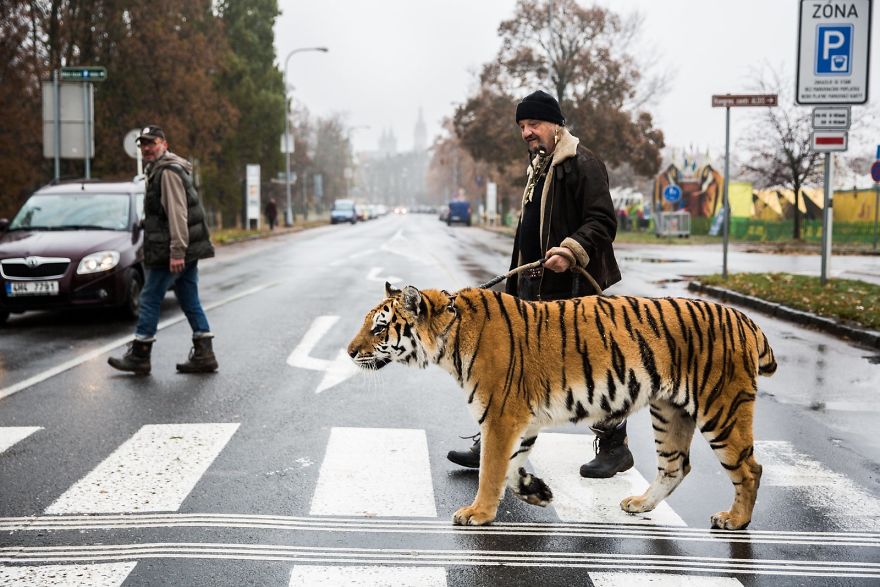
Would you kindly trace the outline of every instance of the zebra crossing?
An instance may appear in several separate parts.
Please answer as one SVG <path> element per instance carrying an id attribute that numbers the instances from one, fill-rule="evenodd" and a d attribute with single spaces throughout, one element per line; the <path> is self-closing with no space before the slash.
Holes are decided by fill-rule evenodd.
<path id="1" fill-rule="evenodd" d="M 0 585 L 121 585 L 143 559 L 178 559 L 289 562 L 289 585 L 447 585 L 448 572 L 459 567 L 554 568 L 583 568 L 594 585 L 741 585 L 736 575 L 880 579 L 880 564 L 875 563 L 880 542 L 880 501 L 868 491 L 782 441 L 759 442 L 756 449 L 765 470 L 765 486 L 791 492 L 804 504 L 846 519 L 847 532 L 760 531 L 720 532 L 691 527 L 665 502 L 653 512 L 633 517 L 618 508 L 622 496 L 642 492 L 648 483 L 635 468 L 610 480 L 583 480 L 570 470 L 593 438 L 585 434 L 543 433 L 529 458 L 534 470 L 554 489 L 555 522 L 497 522 L 490 527 L 452 527 L 447 514 L 438 512 L 435 488 L 445 482 L 431 469 L 428 434 L 423 429 L 331 428 L 314 487 L 307 516 L 286 516 L 180 512 L 181 506 L 223 450 L 235 437 L 239 423 L 144 425 L 40 513 L 0 519 Z M 168 529 L 185 530 L 193 540 L 131 542 L 130 531 L 126 540 L 66 541 L 59 543 L 16 542 L 16 536 L 44 533 L 61 536 L 147 529 L 158 532 Z M 737 545 L 767 548 L 855 548 L 861 555 L 850 561 L 834 556 L 819 560 L 731 556 Z M 512 537 L 571 542 L 565 550 L 485 548 L 483 540 L 501 540 Z M 41 426 L 0 427 L 0 467 L 13 448 L 42 432 Z M 388 536 L 389 546 L 330 546 L 307 538 L 320 535 Z M 602 546 L 608 543 L 675 543 L 682 554 L 604 551 Z M 235 541 L 237 530 L 259 538 L 270 531 L 286 539 L 276 542 Z M 199 531 L 218 530 L 225 541 L 199 542 Z M 403 549 L 395 542 L 397 536 L 408 535 L 415 545 Z M 704 555 L 691 554 L 682 544 L 706 549 Z"/>

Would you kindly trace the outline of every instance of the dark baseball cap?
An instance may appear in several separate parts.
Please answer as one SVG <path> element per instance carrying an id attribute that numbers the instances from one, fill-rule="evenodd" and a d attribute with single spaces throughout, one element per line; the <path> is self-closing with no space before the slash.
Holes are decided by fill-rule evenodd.
<path id="1" fill-rule="evenodd" d="M 136 140 L 137 145 L 143 142 L 152 142 L 157 139 L 165 140 L 166 138 L 165 134 L 161 127 L 153 125 L 148 125 L 143 128 Z"/>

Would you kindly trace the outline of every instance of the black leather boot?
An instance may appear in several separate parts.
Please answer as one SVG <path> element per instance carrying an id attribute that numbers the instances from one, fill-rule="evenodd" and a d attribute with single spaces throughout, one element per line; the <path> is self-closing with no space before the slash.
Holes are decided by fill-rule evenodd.
<path id="1" fill-rule="evenodd" d="M 580 467 L 580 476 L 587 478 L 612 478 L 616 473 L 625 471 L 633 467 L 634 463 L 633 457 L 627 445 L 626 422 L 621 426 L 607 430 L 592 428 L 596 435 L 594 442 L 594 449 L 597 457 Z"/>
<path id="2" fill-rule="evenodd" d="M 192 339 L 193 347 L 190 352 L 188 360 L 184 363 L 180 363 L 176 365 L 177 370 L 183 373 L 207 373 L 216 371 L 219 366 L 212 348 L 212 337 L 201 337 Z"/>
<path id="3" fill-rule="evenodd" d="M 120 358 L 112 357 L 108 358 L 108 364 L 114 368 L 121 371 L 132 372 L 139 375 L 146 375 L 150 373 L 151 369 L 151 352 L 153 341 L 147 342 L 137 340 L 133 340 L 129 345 L 125 354 Z"/>
<path id="4" fill-rule="evenodd" d="M 473 445 L 467 449 L 458 451 L 449 451 L 447 455 L 448 460 L 460 466 L 471 468 L 479 468 L 480 464 L 480 451 L 481 447 L 480 434 L 478 433 L 472 437 L 474 440 Z"/>

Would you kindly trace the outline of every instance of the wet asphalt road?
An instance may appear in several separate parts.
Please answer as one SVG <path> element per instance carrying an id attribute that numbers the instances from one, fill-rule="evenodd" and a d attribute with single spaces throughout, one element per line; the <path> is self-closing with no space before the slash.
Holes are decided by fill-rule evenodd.
<path id="1" fill-rule="evenodd" d="M 732 489 L 703 439 L 693 441 L 691 474 L 667 501 L 686 527 L 646 524 L 637 519 L 620 523 L 566 522 L 553 508 L 537 509 L 506 495 L 491 530 L 453 529 L 450 515 L 473 498 L 477 475 L 446 462 L 445 453 L 468 442 L 457 438 L 476 431 L 456 383 L 438 368 L 421 371 L 393 365 L 376 374 L 347 377 L 321 390 L 334 359 L 358 327 L 365 312 L 383 298 L 384 281 L 453 290 L 482 282 L 507 268 L 510 238 L 474 228 L 447 227 L 431 216 L 389 217 L 354 226 L 333 226 L 222 248 L 217 258 L 201 264 L 202 296 L 216 339 L 220 372 L 206 376 L 177 375 L 173 366 L 189 352 L 189 331 L 172 298 L 166 300 L 150 378 L 138 378 L 112 372 L 105 360 L 132 330 L 132 325 L 97 313 L 74 315 L 35 313 L 12 317 L 0 331 L 0 400 L 0 426 L 41 428 L 0 453 L 0 566 L 135 562 L 125 585 L 287 585 L 293 565 L 366 565 L 444 568 L 448 585 L 599 584 L 602 571 L 614 571 L 622 585 L 628 571 L 723 578 L 747 585 L 873 585 L 880 577 L 880 417 L 878 352 L 746 310 L 767 333 L 780 364 L 776 376 L 761 379 L 755 426 L 758 457 L 766 469 L 751 527 L 744 533 L 708 532 L 708 515 L 729 505 Z M 119 521 L 108 513 L 60 522 L 45 514 L 62 495 L 144 426 L 177 423 L 236 423 L 238 428 L 178 506 L 151 520 L 135 510 Z M 310 509 L 332 429 L 420 429 L 426 436 L 436 516 L 312 516 Z M 618 246 L 624 280 L 606 293 L 687 297 L 686 276 L 720 272 L 721 247 L 642 247 Z M 747 254 L 731 250 L 730 270 L 782 270 L 818 273 L 818 258 Z M 645 411 L 632 419 L 629 430 L 638 473 L 651 480 L 655 465 L 651 424 Z M 878 257 L 839 257 L 832 261 L 833 276 L 880 280 Z M 305 351 L 295 367 L 287 362 L 321 316 L 338 316 Z M 570 463 L 571 476 L 591 454 L 587 440 L 582 460 Z M 585 432 L 573 427 L 554 431 L 566 434 Z M 64 546 L 67 554 L 45 550 Z"/>

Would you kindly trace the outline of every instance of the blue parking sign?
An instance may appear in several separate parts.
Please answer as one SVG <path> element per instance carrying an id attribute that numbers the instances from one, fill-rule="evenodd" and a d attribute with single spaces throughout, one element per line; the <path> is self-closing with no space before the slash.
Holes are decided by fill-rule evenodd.
<path id="1" fill-rule="evenodd" d="M 852 70 L 853 30 L 853 26 L 848 24 L 826 24 L 817 26 L 817 33 L 815 71 L 815 75 L 850 75 Z"/>

